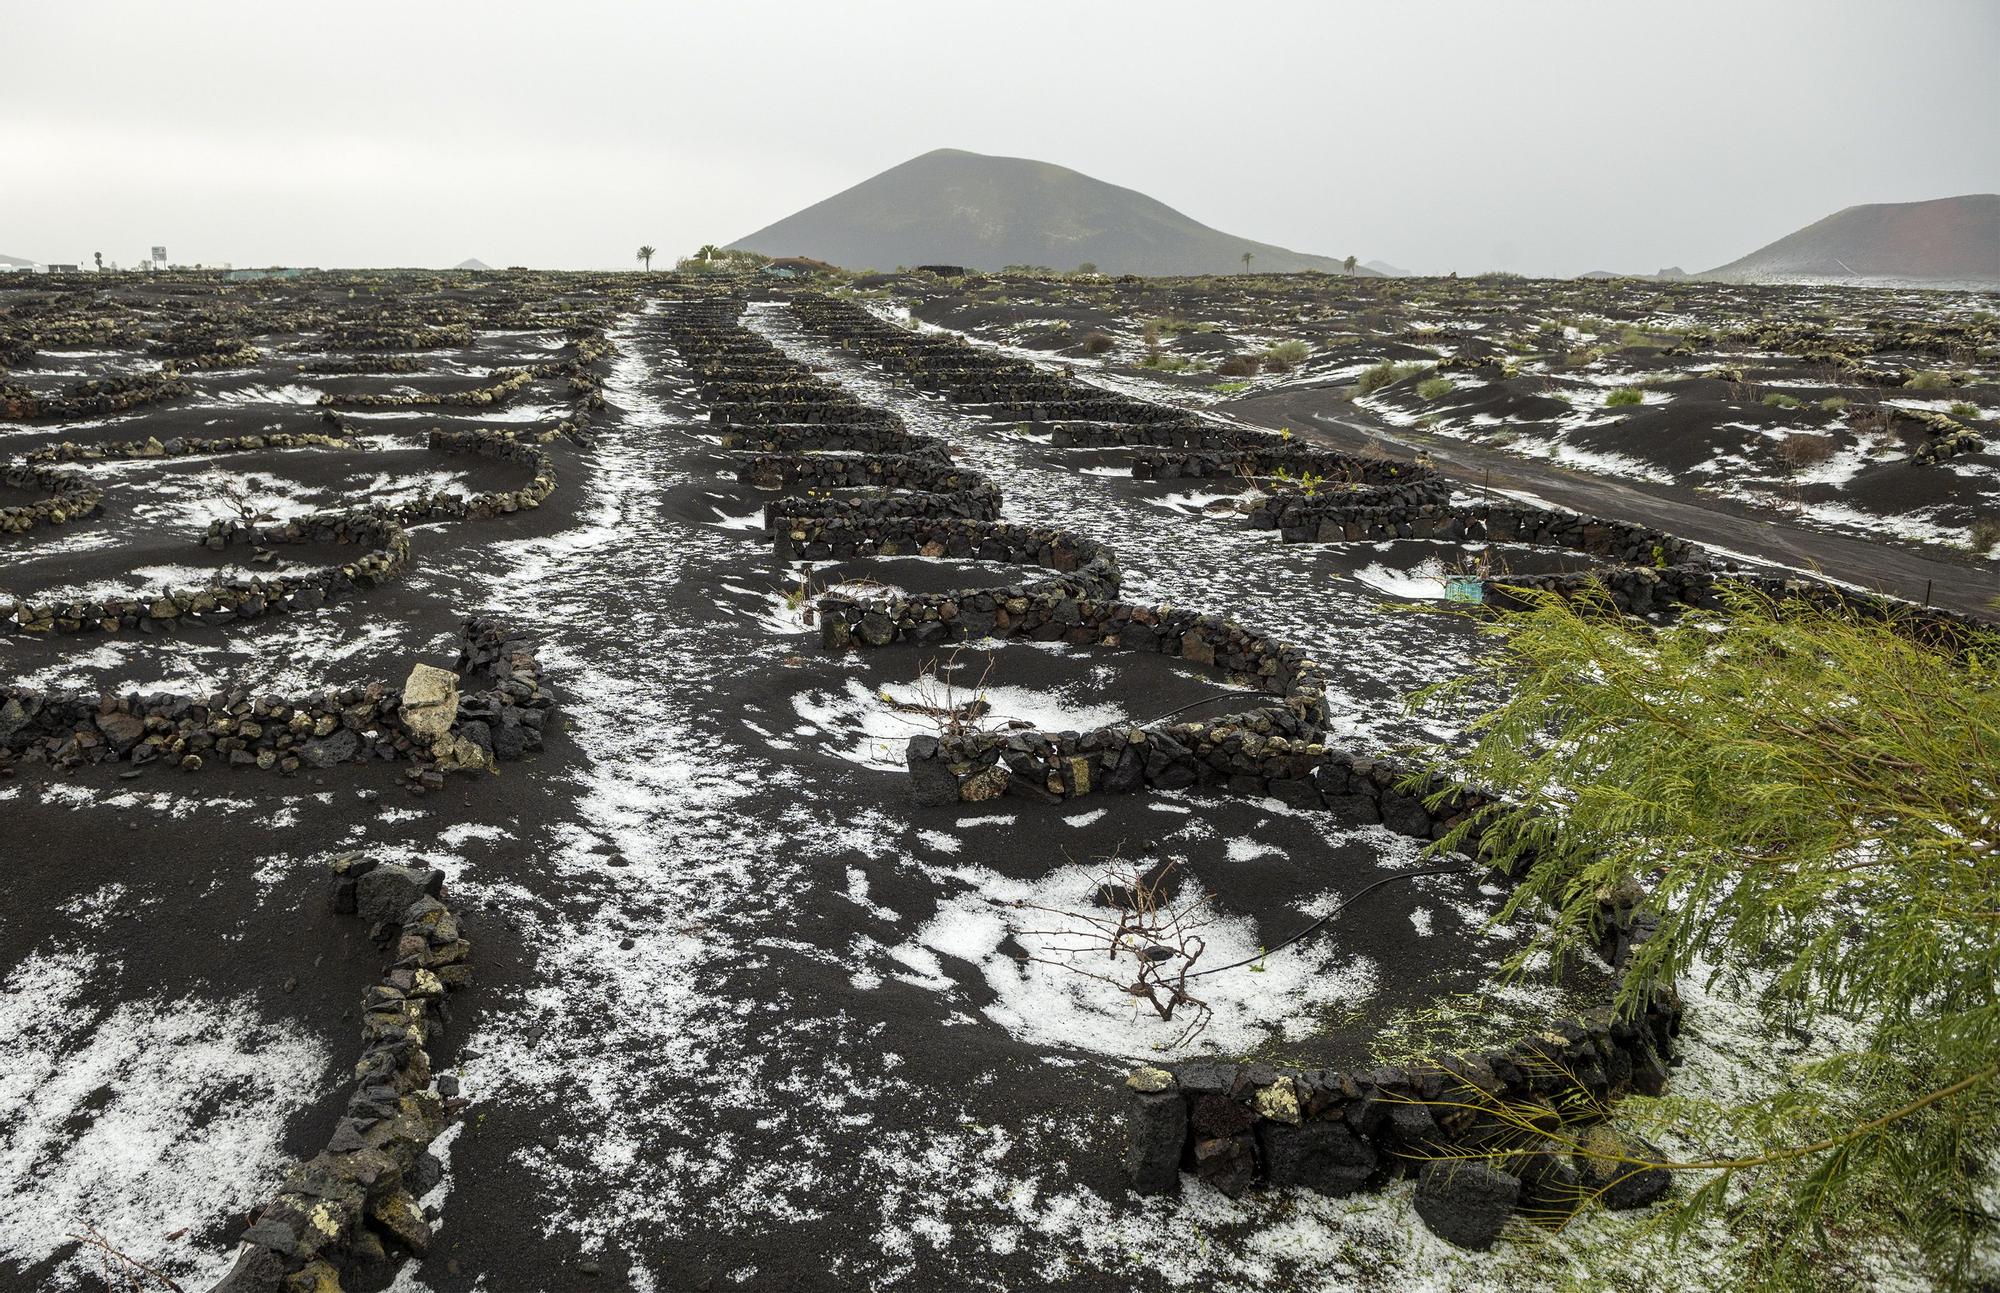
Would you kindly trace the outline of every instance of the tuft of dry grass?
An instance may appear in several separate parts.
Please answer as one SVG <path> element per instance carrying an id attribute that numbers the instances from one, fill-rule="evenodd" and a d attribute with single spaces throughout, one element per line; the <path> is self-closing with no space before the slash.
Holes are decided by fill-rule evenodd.
<path id="1" fill-rule="evenodd" d="M 1789 469 L 1795 471 L 1828 461 L 1838 450 L 1834 441 L 1830 436 L 1810 435 L 1792 435 L 1785 439 L 1780 448 L 1780 456 Z"/>

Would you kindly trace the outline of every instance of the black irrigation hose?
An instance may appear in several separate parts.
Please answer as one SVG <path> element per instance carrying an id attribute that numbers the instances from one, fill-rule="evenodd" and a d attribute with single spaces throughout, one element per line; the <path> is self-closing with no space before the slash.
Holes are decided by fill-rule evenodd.
<path id="1" fill-rule="evenodd" d="M 1179 715 L 1187 711 L 1219 700 L 1232 699 L 1261 699 L 1272 702 L 1263 708 L 1273 708 L 1277 702 L 1276 698 L 1234 690 L 1217 692 L 1147 720 L 1138 726 L 1147 727 Z"/>
<path id="2" fill-rule="evenodd" d="M 1238 968 L 1258 962 L 1315 932 L 1370 892 L 1397 881 L 1435 875 L 1466 874 L 1469 870 L 1463 866 L 1432 868 L 1399 873 L 1378 880 L 1360 890 L 1316 921 L 1275 945 L 1264 949 L 1257 956 L 1226 965 L 1190 972 L 1186 977 L 1191 978 Z"/>

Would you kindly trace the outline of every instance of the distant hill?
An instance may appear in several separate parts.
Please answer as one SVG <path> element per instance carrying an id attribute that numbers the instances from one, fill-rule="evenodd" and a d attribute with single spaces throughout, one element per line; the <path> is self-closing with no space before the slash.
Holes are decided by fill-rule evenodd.
<path id="1" fill-rule="evenodd" d="M 2000 288 L 2000 194 L 1977 194 L 1915 202 L 1851 206 L 1699 277 L 1739 281 L 1820 281 L 1886 285 L 1910 284 Z"/>
<path id="2" fill-rule="evenodd" d="M 1395 266 L 1380 260 L 1370 260 L 1362 263 L 1361 268 L 1372 272 L 1376 275 L 1395 278 L 1412 276 L 1411 272 Z"/>
<path id="3" fill-rule="evenodd" d="M 0 255 L 0 267 L 15 269 L 32 268 L 37 262 L 5 255 Z"/>
<path id="4" fill-rule="evenodd" d="M 853 270 L 940 263 L 993 271 L 1014 264 L 1070 270 L 1087 263 L 1108 274 L 1168 275 L 1241 272 L 1247 250 L 1252 272 L 1343 271 L 1341 260 L 1301 253 L 1215 230 L 1145 195 L 1050 163 L 941 149 L 914 158 L 728 245 L 775 256 L 809 255 Z"/>
<path id="5" fill-rule="evenodd" d="M 452 267 L 454 270 L 473 271 L 489 271 L 493 268 L 478 259 L 474 258 L 465 260 Z"/>

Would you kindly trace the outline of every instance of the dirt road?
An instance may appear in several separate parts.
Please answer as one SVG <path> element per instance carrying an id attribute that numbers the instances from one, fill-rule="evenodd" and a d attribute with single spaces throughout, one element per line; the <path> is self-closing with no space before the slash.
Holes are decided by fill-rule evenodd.
<path id="1" fill-rule="evenodd" d="M 1912 601 L 1992 617 L 2000 596 L 2000 566 L 1940 549 L 1926 549 L 1886 539 L 1871 540 L 1803 528 L 1773 515 L 1680 488 L 1611 479 L 1412 429 L 1386 426 L 1327 389 L 1304 389 L 1251 398 L 1219 406 L 1214 410 L 1261 427 L 1286 427 L 1339 448 L 1353 448 L 1376 441 L 1406 452 L 1428 451 L 1440 472 L 1465 486 L 1531 494 L 1547 503 L 1584 513 L 1645 523 L 1727 553 L 1822 574 L 1826 577 Z"/>

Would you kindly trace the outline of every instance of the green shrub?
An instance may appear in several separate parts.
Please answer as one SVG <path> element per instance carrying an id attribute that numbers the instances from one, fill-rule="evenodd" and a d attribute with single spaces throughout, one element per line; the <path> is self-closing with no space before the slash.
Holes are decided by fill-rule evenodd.
<path id="1" fill-rule="evenodd" d="M 1953 415 L 1963 418 L 1977 418 L 1979 411 L 1977 407 L 1967 402 L 1960 401 L 1952 404 L 1950 410 Z"/>
<path id="2" fill-rule="evenodd" d="M 1781 392 L 1773 392 L 1764 396 L 1762 402 L 1763 406 L 1784 409 L 1795 409 L 1801 407 L 1801 401 L 1795 397 Z"/>
<path id="3" fill-rule="evenodd" d="M 1833 396 L 1821 401 L 1818 406 L 1823 412 L 1836 413 L 1843 411 L 1846 407 L 1848 402 L 1845 397 Z"/>
<path id="4" fill-rule="evenodd" d="M 1264 352 L 1264 358 L 1273 364 L 1291 367 L 1303 362 L 1311 356 L 1311 347 L 1305 342 L 1296 339 L 1279 342 L 1273 345 Z"/>
<path id="5" fill-rule="evenodd" d="M 1917 390 L 1947 389 L 1951 384 L 1948 374 L 1941 371 L 1930 370 L 1911 373 L 1905 383 L 1906 388 Z"/>
<path id="6" fill-rule="evenodd" d="M 1643 394 L 1637 387 L 1624 387 L 1612 391 L 1606 401 L 1607 407 L 1625 407 L 1643 404 Z"/>
<path id="7" fill-rule="evenodd" d="M 1419 383 L 1416 389 L 1419 397 L 1427 401 L 1437 399 L 1454 389 L 1454 383 L 1449 377 L 1437 376 Z"/>
<path id="8" fill-rule="evenodd" d="M 1524 597 L 1529 609 L 1480 621 L 1495 643 L 1476 671 L 1423 697 L 1469 737 L 1437 750 L 1432 767 L 1446 779 L 1493 787 L 1504 809 L 1476 811 L 1434 847 L 1441 853 L 1477 846 L 1491 866 L 1520 876 L 1501 918 L 1553 911 L 1509 965 L 1586 953 L 1608 894 L 1636 892 L 1651 933 L 1619 966 L 1618 1006 L 1629 1011 L 1678 978 L 1721 980 L 1754 997 L 1772 1028 L 1824 1040 L 1821 1053 L 1790 1062 L 1781 1082 L 1759 1095 L 1678 1091 L 1666 1100 L 1628 1099 L 1616 1111 L 1623 1125 L 1685 1137 L 1692 1152 L 1644 1155 L 1654 1165 L 1691 1176 L 1663 1220 L 1673 1235 L 1726 1225 L 1733 1241 L 1731 1289 L 1822 1288 L 1810 1268 L 1897 1249 L 1922 1256 L 1925 1288 L 1988 1288 L 1977 1269 L 1992 1223 L 1982 1184 L 2000 1136 L 2000 940 L 1993 937 L 2000 854 L 1992 848 L 1991 752 L 2000 746 L 2000 679 L 1990 632 L 1937 643 L 1918 624 L 1798 603 L 1780 605 L 1718 584 L 1722 605 L 1660 628 L 1542 594 Z"/>
<path id="9" fill-rule="evenodd" d="M 1100 331 L 1093 331 L 1086 334 L 1081 341 L 1081 346 L 1088 354 L 1099 355 L 1104 354 L 1112 349 L 1115 343 L 1113 338 L 1107 334 Z"/>
<path id="10" fill-rule="evenodd" d="M 1357 394 L 1366 395 L 1422 371 L 1424 366 L 1416 363 L 1399 364 L 1386 360 L 1363 372 L 1357 380 L 1356 387 Z"/>
<path id="11" fill-rule="evenodd" d="M 1970 547 L 1975 553 L 1984 554 L 1990 552 L 2000 541 L 2000 520 L 1989 518 L 1983 518 L 1972 523 L 1970 535 Z"/>

